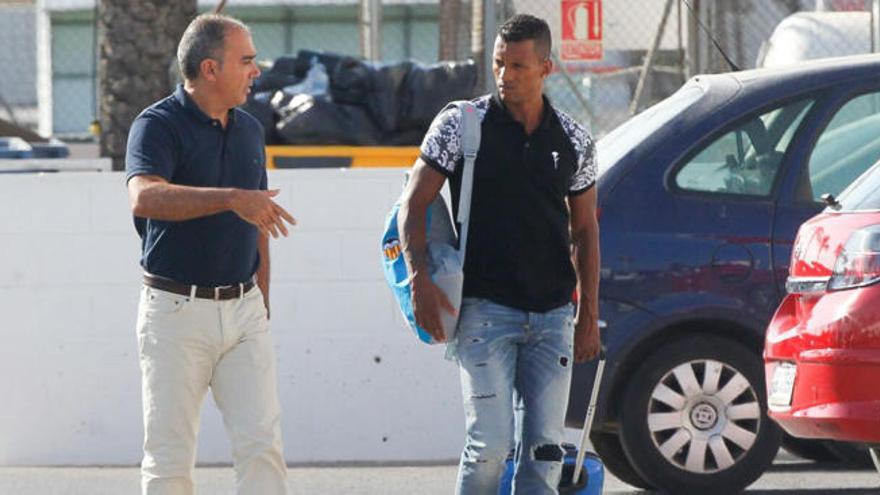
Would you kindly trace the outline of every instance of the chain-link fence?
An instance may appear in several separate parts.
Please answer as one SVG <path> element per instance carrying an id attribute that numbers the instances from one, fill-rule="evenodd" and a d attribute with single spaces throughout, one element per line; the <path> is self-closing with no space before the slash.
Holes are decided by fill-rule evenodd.
<path id="1" fill-rule="evenodd" d="M 32 6 L 19 4 L 0 5 L 0 44 L 3 48 L 0 52 L 0 92 L 0 118 L 15 124 L 36 128 L 37 120 L 36 46 L 35 29 L 35 14 Z"/>
<path id="2" fill-rule="evenodd" d="M 600 137 L 629 117 L 674 92 L 688 78 L 696 73 L 731 71 L 727 58 L 739 69 L 778 65 L 804 59 L 872 51 L 877 24 L 871 9 L 878 0 L 580 0 L 592 9 L 600 8 L 601 54 L 600 60 L 562 60 L 558 48 L 565 22 L 578 22 L 562 13 L 575 0 L 494 0 L 495 26 L 517 11 L 545 17 L 554 33 L 556 68 L 546 84 L 547 92 L 553 103 L 589 126 Z M 261 59 L 269 60 L 304 49 L 321 50 L 357 57 L 364 55 L 362 41 L 361 0 L 229 0 L 225 12 L 238 17 L 250 25 Z M 49 55 L 52 130 L 56 135 L 86 134 L 89 123 L 96 118 L 94 0 L 48 1 L 51 37 Z M 432 63 L 442 58 L 463 60 L 471 56 L 474 3 L 490 0 L 382 0 L 379 18 L 379 59 L 386 62 L 405 60 Z M 33 6 L 15 9 L 28 14 L 23 21 L 13 20 L 5 9 L 0 17 L 0 37 L 7 48 L 0 58 L 16 69 L 0 72 L 0 116 L 7 105 L 33 105 L 37 95 Z"/>
<path id="3" fill-rule="evenodd" d="M 249 25 L 261 61 L 270 62 L 283 55 L 295 54 L 299 50 L 318 50 L 356 57 L 361 56 L 359 6 L 356 0 L 327 1 L 315 0 L 280 0 L 274 4 L 244 0 L 230 0 L 223 12 L 237 17 Z M 52 128 L 54 133 L 74 137 L 86 135 L 91 122 L 98 117 L 94 81 L 97 76 L 94 38 L 98 31 L 95 24 L 94 1 L 88 0 L 78 1 L 67 1 L 64 10 L 49 11 L 51 22 L 52 109 Z M 391 0 L 383 5 L 381 21 L 381 59 L 386 60 L 416 60 L 428 63 L 436 62 L 438 54 L 438 2 L 426 2 Z M 175 57 L 173 53 L 169 55 L 169 65 Z"/>
<path id="4" fill-rule="evenodd" d="M 578 2 L 567 0 L 507 0 L 502 3 L 499 20 L 517 10 L 546 18 L 554 34 L 556 70 L 547 82 L 547 92 L 555 104 L 590 126 L 596 135 L 602 136 L 632 115 L 668 96 L 695 74 L 780 66 L 818 58 L 876 51 L 880 1 L 872 0 L 585 0 Z M 577 8 L 591 11 L 581 20 L 601 22 L 602 60 L 586 61 L 560 60 L 560 42 L 564 35 L 564 23 L 578 23 L 569 14 Z"/>
<path id="5" fill-rule="evenodd" d="M 554 103 L 591 128 L 594 134 L 602 136 L 628 118 L 631 114 L 670 94 L 682 84 L 686 75 L 684 56 L 687 39 L 682 29 L 684 12 L 680 1 L 659 0 L 583 2 L 586 7 L 570 7 L 559 1 L 552 2 L 520 0 L 513 3 L 519 11 L 539 16 L 547 20 L 554 35 L 554 59 L 556 69 L 547 82 L 547 93 Z M 582 18 L 581 22 L 601 23 L 601 51 L 596 60 L 564 60 L 562 56 L 563 24 L 578 24 L 569 14 L 572 9 L 590 8 L 590 15 Z M 651 58 L 648 66 L 644 68 L 644 60 Z"/>
<path id="6" fill-rule="evenodd" d="M 97 50 L 97 28 L 94 21 L 95 17 L 94 8 L 89 9 L 53 13 L 51 17 L 50 51 L 52 72 L 51 94 L 52 98 L 52 133 L 70 138 L 77 137 L 89 137 L 89 124 L 97 119 L 98 102 L 97 97 L 97 60 L 95 55 Z"/>
<path id="7" fill-rule="evenodd" d="M 602 136 L 633 114 L 668 96 L 692 75 L 787 64 L 816 58 L 872 51 L 870 40 L 872 31 L 871 0 L 826 1 L 786 0 L 645 0 L 620 1 L 606 0 L 602 2 L 604 59 L 594 62 L 560 62 L 558 73 L 548 81 L 548 90 L 558 104 L 580 119 L 591 123 L 595 134 Z M 560 2 L 532 2 L 521 0 L 524 10 L 561 24 Z"/>

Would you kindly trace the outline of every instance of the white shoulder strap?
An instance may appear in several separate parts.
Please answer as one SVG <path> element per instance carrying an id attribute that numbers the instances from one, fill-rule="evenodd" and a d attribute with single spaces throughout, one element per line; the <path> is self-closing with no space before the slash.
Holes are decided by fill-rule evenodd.
<path id="1" fill-rule="evenodd" d="M 475 106 L 470 101 L 463 101 L 458 103 L 461 115 L 460 138 L 462 151 L 464 159 L 463 171 L 457 216 L 457 220 L 460 225 L 459 251 L 462 267 L 464 264 L 468 234 L 468 229 L 473 183 L 474 164 L 479 149 L 481 137 L 481 127 Z"/>

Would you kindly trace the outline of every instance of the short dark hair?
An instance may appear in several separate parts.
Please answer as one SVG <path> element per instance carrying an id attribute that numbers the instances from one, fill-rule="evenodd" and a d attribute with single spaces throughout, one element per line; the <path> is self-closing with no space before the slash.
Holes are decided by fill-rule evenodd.
<path id="1" fill-rule="evenodd" d="M 522 41 L 533 40 L 536 52 L 541 59 L 545 60 L 550 57 L 552 46 L 552 40 L 550 30 L 548 24 L 543 19 L 527 14 L 516 14 L 504 22 L 499 28 L 498 35 L 504 42 L 518 42 Z"/>
<path id="2" fill-rule="evenodd" d="M 225 38 L 230 29 L 237 28 L 249 32 L 247 26 L 239 20 L 232 17 L 220 14 L 203 14 L 196 17 L 189 25 L 182 36 L 177 49 L 177 57 L 179 70 L 186 80 L 196 80 L 199 75 L 201 62 L 206 59 L 215 59 L 222 63 L 222 54 Z"/>

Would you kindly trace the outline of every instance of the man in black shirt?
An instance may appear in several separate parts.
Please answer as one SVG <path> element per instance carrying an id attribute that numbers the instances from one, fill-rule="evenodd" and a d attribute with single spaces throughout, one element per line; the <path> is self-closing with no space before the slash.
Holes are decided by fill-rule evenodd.
<path id="1" fill-rule="evenodd" d="M 515 443 L 516 469 L 513 484 L 516 494 L 555 494 L 560 477 L 565 414 L 573 358 L 580 363 L 598 354 L 598 225 L 596 215 L 596 164 L 594 143 L 585 128 L 551 105 L 542 93 L 544 80 L 552 71 L 550 30 L 545 21 L 532 16 L 518 14 L 503 24 L 495 41 L 493 69 L 498 92 L 473 100 L 481 122 L 481 146 L 476 160 L 465 271 L 464 294 L 455 345 L 460 367 L 467 431 L 466 443 L 461 457 L 456 494 L 496 494 L 508 452 Z M 437 116 L 424 140 L 398 216 L 404 255 L 413 279 L 413 305 L 417 323 L 439 341 L 444 340 L 439 311 L 456 312 L 444 294 L 431 280 L 426 266 L 425 211 L 448 177 L 456 207 L 463 163 L 459 134 L 461 115 L 457 107 L 450 107 Z M 576 316 L 569 300 L 575 287 L 579 296 Z"/>

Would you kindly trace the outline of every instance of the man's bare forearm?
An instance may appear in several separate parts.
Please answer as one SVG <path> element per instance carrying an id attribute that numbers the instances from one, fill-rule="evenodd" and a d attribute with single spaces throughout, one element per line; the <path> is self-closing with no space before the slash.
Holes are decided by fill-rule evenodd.
<path id="1" fill-rule="evenodd" d="M 401 249 L 410 274 L 414 275 L 418 273 L 427 273 L 426 234 L 426 213 L 423 208 L 414 207 L 407 202 L 403 202 L 398 213 L 398 229 L 401 235 Z M 420 209 L 424 211 L 414 211 Z"/>
<path id="2" fill-rule="evenodd" d="M 211 215 L 233 209 L 235 204 L 238 190 L 230 188 L 214 188 L 185 186 L 161 182 L 151 182 L 141 187 L 133 199 L 132 210 L 136 216 L 158 220 L 175 221 L 183 221 Z"/>
<path id="3" fill-rule="evenodd" d="M 598 298 L 600 258 L 599 245 L 598 224 L 573 232 L 573 261 L 577 274 L 578 292 L 579 296 L 578 307 L 578 318 L 598 318 Z"/>
<path id="4" fill-rule="evenodd" d="M 412 176 L 404 193 L 398 215 L 398 230 L 400 234 L 401 249 L 410 274 L 414 276 L 428 273 L 426 230 L 426 216 L 427 210 L 439 193 L 446 179 L 438 172 L 434 170 L 419 157 L 414 166 Z"/>

